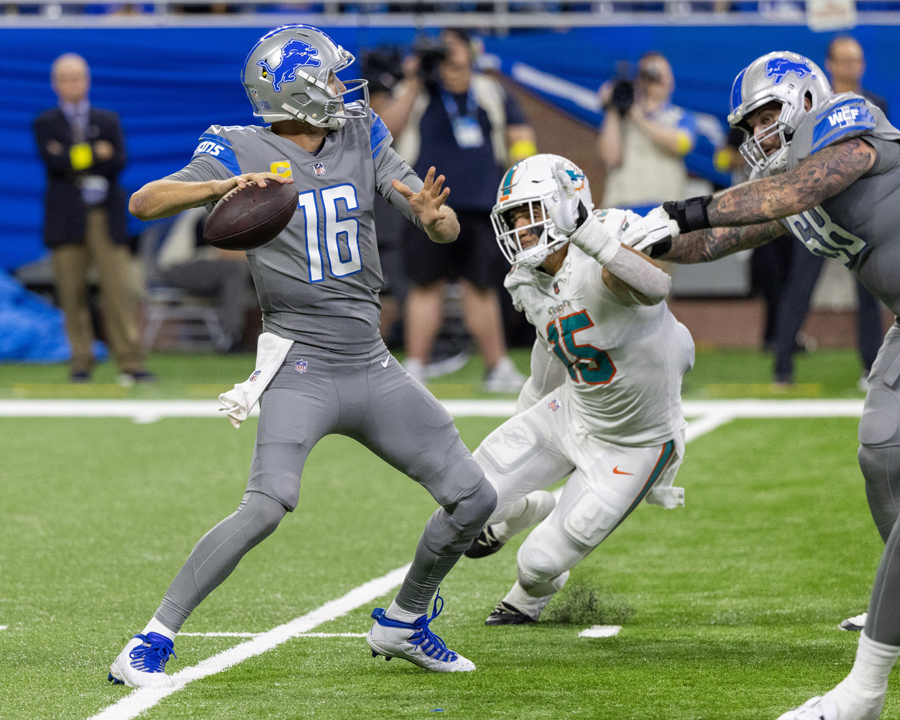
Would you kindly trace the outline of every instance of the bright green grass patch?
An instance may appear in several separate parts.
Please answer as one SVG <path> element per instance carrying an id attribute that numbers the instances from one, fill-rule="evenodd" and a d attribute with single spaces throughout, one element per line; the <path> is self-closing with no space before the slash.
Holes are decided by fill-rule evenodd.
<path id="1" fill-rule="evenodd" d="M 769 719 L 840 681 L 851 665 L 857 636 L 835 630 L 838 620 L 864 610 L 882 545 L 868 515 L 855 454 L 855 421 L 851 419 L 737 420 L 691 443 L 678 481 L 687 491 L 687 507 L 673 511 L 643 505 L 578 569 L 538 626 L 488 629 L 482 621 L 514 581 L 517 539 L 495 557 L 460 561 L 441 589 L 448 604 L 433 629 L 479 666 L 472 675 L 429 675 L 407 663 L 372 659 L 362 638 L 298 638 L 218 675 L 190 684 L 140 717 L 155 720 L 179 718 L 468 718 Z M 223 421 L 171 419 L 143 426 L 118 419 L 0 419 L 3 490 L 0 523 L 0 625 L 10 626 L 0 633 L 0 719 L 87 718 L 129 692 L 106 683 L 106 668 L 130 635 L 142 628 L 197 538 L 238 505 L 246 479 L 256 421 L 237 432 Z M 306 468 L 300 506 L 194 613 L 184 631 L 263 631 L 289 621 L 410 560 L 421 528 L 435 507 L 427 493 L 347 438 L 329 437 L 316 446 Z M 178 639 L 172 672 L 193 665 L 241 640 L 187 637 Z M 367 606 L 315 629 L 324 632 L 365 632 L 371 623 Z M 468 445 L 473 448 L 499 421 L 463 418 L 457 422 Z M 625 625 L 619 637 L 579 640 L 577 632 L 596 620 Z M 900 711 L 895 690 L 882 717 L 895 719 Z"/>
<path id="2" fill-rule="evenodd" d="M 97 367 L 92 384 L 70 385 L 66 364 L 44 365 L 0 363 L 0 398 L 111 398 L 134 399 L 172 398 L 212 399 L 248 377 L 253 370 L 255 358 L 253 354 L 217 355 L 178 353 L 156 353 L 149 358 L 148 365 L 159 377 L 158 383 L 125 388 L 118 386 L 114 364 L 107 362 Z M 860 371 L 858 353 L 850 350 L 823 350 L 796 356 L 796 386 L 785 389 L 772 385 L 773 356 L 752 350 L 725 349 L 715 350 L 699 349 L 694 370 L 685 377 L 683 394 L 686 399 L 757 397 L 786 398 L 863 397 L 857 387 Z M 515 396 L 486 393 L 480 389 L 485 370 L 482 359 L 476 353 L 460 371 L 428 381 L 428 388 L 440 399 L 471 398 L 511 398 Z M 510 353 L 521 372 L 529 373 L 530 350 L 516 349 Z"/>

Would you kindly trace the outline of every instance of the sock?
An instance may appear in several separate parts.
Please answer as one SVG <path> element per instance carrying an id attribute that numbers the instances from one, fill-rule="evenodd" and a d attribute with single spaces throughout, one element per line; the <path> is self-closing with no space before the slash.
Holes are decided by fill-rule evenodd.
<path id="1" fill-rule="evenodd" d="M 146 635 L 151 632 L 154 632 L 164 636 L 174 641 L 177 634 L 177 632 L 170 629 L 164 625 L 154 616 L 150 621 L 141 634 Z"/>
<path id="2" fill-rule="evenodd" d="M 527 590 L 517 581 L 502 601 L 511 605 L 521 612 L 536 620 L 540 617 L 543 610 L 553 597 L 564 585 L 569 575 L 569 571 L 565 571 L 558 577 L 531 590 Z M 531 593 L 535 592 L 549 592 L 549 594 L 537 596 Z"/>
<path id="3" fill-rule="evenodd" d="M 390 619 L 411 624 L 415 622 L 422 615 L 414 612 L 405 610 L 398 606 L 395 599 L 385 613 L 385 616 Z"/>
<path id="4" fill-rule="evenodd" d="M 889 645 L 872 640 L 862 631 L 860 637 L 855 661 L 848 677 L 840 684 L 856 694 L 871 697 L 881 697 L 886 693 L 889 676 L 892 668 L 900 654 L 900 647 Z"/>

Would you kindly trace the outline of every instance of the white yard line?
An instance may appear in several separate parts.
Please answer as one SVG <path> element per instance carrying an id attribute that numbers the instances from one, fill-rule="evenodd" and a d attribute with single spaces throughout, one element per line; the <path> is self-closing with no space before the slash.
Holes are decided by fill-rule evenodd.
<path id="1" fill-rule="evenodd" d="M 382 596 L 401 584 L 410 565 L 406 565 L 378 578 L 372 580 L 352 590 L 342 597 L 324 604 L 318 609 L 200 662 L 198 665 L 184 669 L 172 676 L 175 683 L 174 687 L 152 689 L 148 688 L 137 689 L 118 702 L 93 716 L 90 720 L 130 720 L 157 704 L 163 699 L 183 688 L 189 683 L 221 672 L 252 657 L 262 654 L 293 638 L 303 634 L 324 623 L 342 616 Z"/>
<path id="2" fill-rule="evenodd" d="M 612 637 L 618 635 L 623 626 L 595 625 L 580 632 L 579 637 L 599 638 L 604 637 Z"/>
<path id="3" fill-rule="evenodd" d="M 0 625 L 0 631 L 4 630 L 8 628 L 8 626 L 4 625 Z"/>
<path id="4" fill-rule="evenodd" d="M 151 422 L 164 418 L 194 417 L 226 419 L 217 401 L 165 400 L 0 400 L 0 417 L 117 417 L 130 418 L 138 422 Z M 685 414 L 690 417 L 713 415 L 724 415 L 734 418 L 823 417 L 860 417 L 862 410 L 863 400 L 823 400 L 811 399 L 789 400 L 767 400 L 728 400 L 684 401 L 683 406 Z M 441 403 L 455 417 L 509 417 L 514 414 L 515 402 L 511 400 L 448 400 Z M 258 414 L 258 407 L 252 414 Z"/>
<path id="5" fill-rule="evenodd" d="M 210 632 L 178 632 L 178 638 L 186 637 L 225 638 L 254 638 L 262 635 L 265 633 L 243 632 L 225 632 L 214 631 Z M 366 633 L 301 633 L 293 637 L 307 637 L 322 638 L 345 637 L 361 638 L 366 637 Z M 5 626 L 0 626 L 1 630 Z"/>

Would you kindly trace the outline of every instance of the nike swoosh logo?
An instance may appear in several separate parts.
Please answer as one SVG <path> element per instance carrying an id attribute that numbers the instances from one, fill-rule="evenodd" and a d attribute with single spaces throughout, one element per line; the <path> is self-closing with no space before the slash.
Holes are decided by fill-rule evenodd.
<path id="1" fill-rule="evenodd" d="M 389 362 L 390 358 L 391 357 L 386 357 L 381 363 L 382 367 L 386 368 Z"/>
<path id="2" fill-rule="evenodd" d="M 613 470 L 614 475 L 615 474 L 624 475 L 633 475 L 633 473 L 625 472 L 618 469 L 617 465 Z"/>

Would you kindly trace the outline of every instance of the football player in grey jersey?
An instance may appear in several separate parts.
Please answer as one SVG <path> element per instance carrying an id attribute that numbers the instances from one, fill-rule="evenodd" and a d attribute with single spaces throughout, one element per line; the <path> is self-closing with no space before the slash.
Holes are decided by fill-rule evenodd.
<path id="1" fill-rule="evenodd" d="M 164 672 L 177 633 L 193 609 L 229 575 L 243 555 L 275 530 L 283 516 L 297 506 L 302 468 L 311 449 L 324 435 L 337 433 L 352 437 L 424 486 L 440 505 L 426 525 L 409 571 L 391 607 L 373 611 L 375 622 L 366 639 L 374 656 L 401 657 L 432 671 L 474 671 L 474 664 L 448 648 L 428 627 L 440 607 L 429 617 L 429 604 L 440 583 L 495 509 L 496 493 L 460 439 L 449 413 L 418 383 L 411 379 L 383 345 L 378 330 L 381 277 L 374 228 L 373 205 L 376 191 L 436 242 L 452 242 L 460 230 L 454 213 L 445 203 L 448 193 L 432 167 L 423 182 L 390 147 L 391 137 L 381 120 L 369 110 L 365 81 L 340 82 L 336 73 L 353 62 L 353 56 L 316 28 L 290 24 L 266 34 L 250 51 L 241 77 L 255 112 L 270 127 L 212 127 L 204 133 L 190 163 L 183 170 L 142 187 L 131 199 L 130 210 L 141 219 L 159 218 L 218 200 L 232 189 L 250 183 L 293 182 L 300 190 L 298 209 L 287 228 L 271 242 L 247 253 L 262 310 L 265 333 L 282 349 L 263 396 L 248 486 L 237 510 L 202 537 L 175 578 L 150 623 L 125 646 L 110 668 L 109 680 L 131 686 L 168 686 L 174 681 Z M 355 89 L 364 97 L 355 103 L 344 97 Z M 262 350 L 257 367 L 265 365 Z"/>
<path id="2" fill-rule="evenodd" d="M 840 259 L 896 316 L 900 313 L 900 132 L 886 120 L 883 112 L 853 92 L 834 95 L 822 71 L 807 58 L 790 52 L 773 52 L 754 61 L 738 75 L 733 86 L 729 124 L 746 132 L 741 150 L 755 172 L 753 180 L 712 195 L 665 203 L 627 230 L 622 241 L 655 257 L 678 263 L 708 262 L 743 249 L 756 247 L 789 232 L 816 254 Z M 900 652 L 900 383 L 900 321 L 889 330 L 872 369 L 859 432 L 859 459 L 871 512 L 886 545 L 876 577 L 853 668 L 847 678 L 830 691 L 781 716 L 781 720 L 874 720 L 881 715 L 889 673 Z"/>

